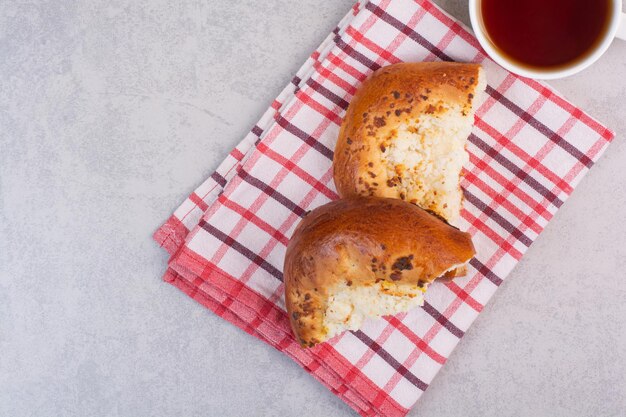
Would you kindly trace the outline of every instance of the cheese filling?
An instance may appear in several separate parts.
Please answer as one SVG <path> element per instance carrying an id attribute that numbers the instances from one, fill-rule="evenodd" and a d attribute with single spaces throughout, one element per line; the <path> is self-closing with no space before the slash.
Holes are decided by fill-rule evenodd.
<path id="1" fill-rule="evenodd" d="M 424 295 L 427 285 L 422 288 L 414 286 L 405 285 L 399 286 L 386 280 L 370 286 L 348 286 L 344 284 L 336 287 L 334 292 L 330 296 L 325 314 L 324 325 L 327 330 L 329 338 L 346 330 L 355 330 L 361 327 L 364 320 L 369 317 L 373 318 L 405 312 L 424 304 Z"/>
<path id="2" fill-rule="evenodd" d="M 466 141 L 472 130 L 475 110 L 482 101 L 482 96 L 486 86 L 485 71 L 480 71 L 477 85 L 473 92 L 474 97 L 470 109 L 458 103 L 441 101 L 430 106 L 430 111 L 423 112 L 419 117 L 408 120 L 392 132 L 391 136 L 385 139 L 381 146 L 383 150 L 382 159 L 387 171 L 387 185 L 395 189 L 398 197 L 431 211 L 446 219 L 452 225 L 457 225 L 462 203 L 462 192 L 459 185 L 459 179 L 463 166 L 469 162 L 469 156 L 465 149 Z"/>
<path id="3" fill-rule="evenodd" d="M 469 162 L 469 157 L 465 149 L 465 142 L 471 132 L 472 124 L 468 117 L 463 115 L 460 108 L 445 108 L 442 118 L 435 115 L 422 115 L 419 120 L 413 120 L 399 127 L 393 136 L 388 139 L 382 157 L 387 169 L 387 175 L 390 180 L 389 184 L 394 186 L 403 199 L 439 214 L 453 224 L 461 208 L 462 196 L 459 187 L 459 179 L 463 166 Z"/>
<path id="4" fill-rule="evenodd" d="M 427 283 L 422 287 L 404 284 L 398 284 L 387 281 L 381 281 L 372 285 L 366 286 L 349 286 L 345 283 L 338 285 L 330 295 L 324 317 L 324 326 L 327 331 L 327 339 L 347 330 L 359 330 L 366 318 L 374 318 L 406 312 L 415 308 L 423 306 L 425 293 L 429 284 Z M 465 266 L 467 263 L 456 264 L 445 270 L 441 275 Z"/>

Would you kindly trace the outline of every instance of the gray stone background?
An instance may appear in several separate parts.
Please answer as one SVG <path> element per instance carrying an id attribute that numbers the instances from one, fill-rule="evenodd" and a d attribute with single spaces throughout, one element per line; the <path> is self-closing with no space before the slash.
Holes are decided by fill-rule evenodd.
<path id="1" fill-rule="evenodd" d="M 341 416 L 355 413 L 288 359 L 214 316 L 160 279 L 167 257 L 151 240 L 151 233 L 245 134 L 309 54 L 347 11 L 354 0 L 256 0 L 36 1 L 0 1 L 0 416 Z M 552 85 L 618 132 L 615 142 L 543 233 L 476 322 L 410 415 L 414 416 L 622 416 L 626 414 L 626 224 L 624 217 L 626 206 L 626 42 L 616 41 L 601 61 L 583 73 Z M 467 1 L 439 0 L 438 4 L 467 22 Z"/>

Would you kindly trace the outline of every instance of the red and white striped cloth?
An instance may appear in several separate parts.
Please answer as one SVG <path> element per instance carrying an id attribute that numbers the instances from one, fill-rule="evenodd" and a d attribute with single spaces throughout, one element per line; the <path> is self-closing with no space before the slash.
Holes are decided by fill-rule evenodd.
<path id="1" fill-rule="evenodd" d="M 381 0 L 358 2 L 308 60 L 243 141 L 229 155 L 214 174 L 190 195 L 153 237 L 172 255 L 164 278 L 197 301 L 250 334 L 284 352 L 363 416 L 404 416 L 421 395 L 486 303 L 613 138 L 613 133 L 545 85 L 513 75 L 489 61 L 468 29 L 427 0 Z M 485 66 L 489 83 L 486 101 L 478 110 L 468 149 L 471 158 L 462 182 L 466 197 L 460 228 L 471 232 L 477 251 L 466 277 L 446 284 L 438 283 L 429 288 L 423 308 L 368 323 L 362 330 L 346 333 L 312 349 L 300 349 L 291 334 L 283 300 L 282 267 L 287 241 L 304 212 L 336 198 L 331 169 L 333 150 L 344 111 L 359 84 L 375 69 L 397 62 L 435 60 L 479 62 Z"/>

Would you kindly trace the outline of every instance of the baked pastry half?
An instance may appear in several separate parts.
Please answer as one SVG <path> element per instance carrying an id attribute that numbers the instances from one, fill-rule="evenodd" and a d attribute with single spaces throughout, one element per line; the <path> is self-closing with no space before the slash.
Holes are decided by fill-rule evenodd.
<path id="1" fill-rule="evenodd" d="M 473 126 L 475 109 L 486 86 L 484 72 L 480 65 L 443 62 L 403 63 L 385 67 L 375 72 L 362 85 L 348 107 L 336 146 L 333 164 L 335 185 L 341 198 L 359 195 L 397 198 L 415 204 L 441 217 L 454 226 L 458 224 L 463 198 L 462 191 L 459 185 L 462 168 L 470 160 L 464 146 Z"/>
<path id="2" fill-rule="evenodd" d="M 346 330 L 357 330 L 368 316 L 374 318 L 406 311 L 423 304 L 424 293 L 431 282 L 465 265 L 474 256 L 475 251 L 469 234 L 460 231 L 433 215 L 416 206 L 397 199 L 366 197 L 355 197 L 331 202 L 310 212 L 297 227 L 288 245 L 284 266 L 284 276 L 286 305 L 293 331 L 301 345 L 310 347 Z"/>

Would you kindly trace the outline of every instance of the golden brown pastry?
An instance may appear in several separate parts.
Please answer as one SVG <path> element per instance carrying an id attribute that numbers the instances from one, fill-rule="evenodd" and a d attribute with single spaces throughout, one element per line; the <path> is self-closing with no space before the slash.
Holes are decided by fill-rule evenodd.
<path id="1" fill-rule="evenodd" d="M 349 105 L 339 135 L 333 163 L 335 184 L 341 198 L 359 195 L 397 198 L 413 203 L 440 216 L 453 225 L 458 224 L 462 203 L 462 192 L 459 185 L 459 178 L 463 167 L 469 159 L 464 146 L 473 126 L 475 108 L 485 87 L 485 80 L 482 68 L 475 64 L 433 62 L 429 63 L 401 63 L 382 68 L 365 81 Z"/>
<path id="2" fill-rule="evenodd" d="M 475 251 L 469 234 L 462 232 L 420 208 L 397 199 L 358 197 L 331 202 L 310 212 L 297 227 L 288 245 L 284 267 L 286 306 L 294 333 L 302 346 L 313 346 L 345 330 L 359 328 L 366 317 L 376 317 L 402 312 L 423 304 L 423 293 L 432 281 L 466 264 L 473 256 Z"/>

